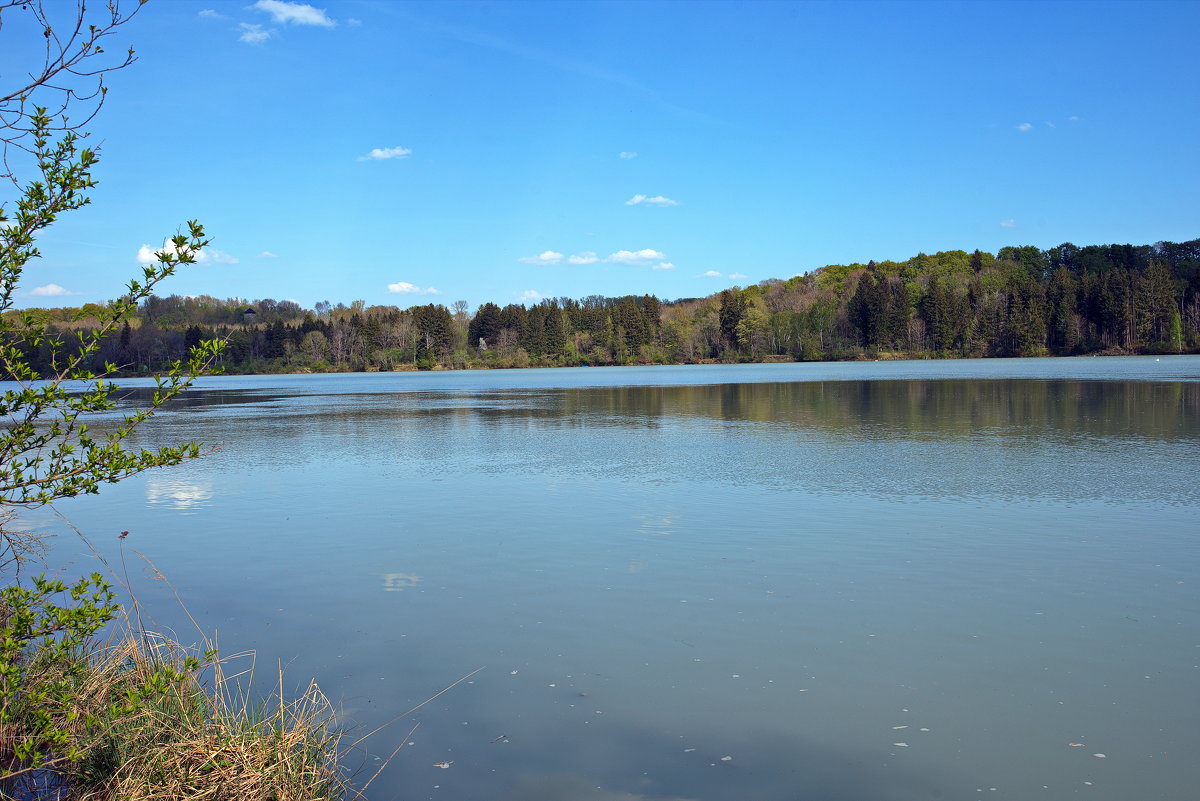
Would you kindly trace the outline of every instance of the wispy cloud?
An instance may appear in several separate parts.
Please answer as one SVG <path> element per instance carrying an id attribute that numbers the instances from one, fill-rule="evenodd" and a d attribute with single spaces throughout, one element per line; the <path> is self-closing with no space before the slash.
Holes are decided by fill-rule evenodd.
<path id="1" fill-rule="evenodd" d="M 1017 130 L 1023 132 L 1027 132 L 1033 129 L 1033 124 L 1026 122 L 1015 126 Z"/>
<path id="2" fill-rule="evenodd" d="M 1000 221 L 999 226 L 1007 228 L 1013 228 L 1017 227 L 1017 223 L 1014 218 Z"/>
<path id="3" fill-rule="evenodd" d="M 202 18 L 219 19 L 226 19 L 226 16 L 212 9 L 202 9 L 196 15 Z"/>
<path id="4" fill-rule="evenodd" d="M 162 252 L 173 254 L 179 253 L 177 249 L 168 239 L 160 248 L 155 248 L 147 244 L 140 245 L 135 258 L 138 263 L 145 266 L 157 263 L 159 259 L 155 253 Z M 213 263 L 218 264 L 237 264 L 241 261 L 231 254 L 212 248 L 206 248 L 194 254 L 196 263 L 203 264 Z"/>
<path id="5" fill-rule="evenodd" d="M 278 258 L 277 254 L 270 251 L 264 251 L 259 254 L 260 258 Z"/>
<path id="6" fill-rule="evenodd" d="M 285 2 L 281 0 L 258 0 L 251 8 L 269 14 L 274 22 L 278 24 L 289 24 L 325 27 L 334 27 L 337 23 L 329 17 L 324 9 L 319 9 L 305 3 Z"/>
<path id="7" fill-rule="evenodd" d="M 679 203 L 672 199 L 662 196 L 647 196 L 643 194 L 636 194 L 624 203 L 627 205 L 634 205 L 647 204 L 657 206 L 675 206 Z"/>
<path id="8" fill-rule="evenodd" d="M 632 159 L 636 158 L 638 154 L 636 152 L 628 151 L 623 151 L 619 153 L 619 159 Z"/>
<path id="9" fill-rule="evenodd" d="M 735 272 L 728 275 L 729 278 L 735 280 L 740 280 L 748 278 L 747 275 L 739 272 Z"/>
<path id="10" fill-rule="evenodd" d="M 445 23 L 412 10 L 416 3 L 372 3 L 373 14 L 386 14 L 401 18 L 408 27 L 418 26 L 423 34 L 445 35 L 462 42 L 493 49 L 505 53 L 534 61 L 546 66 L 588 77 L 593 80 L 606 82 L 623 88 L 645 100 L 652 102 L 672 113 L 729 127 L 729 123 L 690 109 L 681 107 L 667 100 L 655 89 L 626 74 L 592 63 L 581 61 L 562 55 L 565 51 L 551 44 L 547 50 L 528 45 L 516 39 L 506 39 L 479 29 Z M 640 63 L 631 63 L 632 68 L 641 69 Z"/>
<path id="11" fill-rule="evenodd" d="M 223 251 L 211 248 L 200 251 L 200 256 L 210 258 L 214 263 L 221 264 L 237 264 L 241 261 L 236 257 Z"/>
<path id="12" fill-rule="evenodd" d="M 29 291 L 29 295 L 38 296 L 51 297 L 75 294 L 69 291 L 63 287 L 54 283 L 52 283 L 35 288 Z"/>
<path id="13" fill-rule="evenodd" d="M 239 23 L 239 29 L 242 31 L 238 39 L 244 43 L 256 45 L 263 43 L 272 36 L 272 32 L 263 28 L 261 24 L 247 23 Z"/>
<path id="14" fill-rule="evenodd" d="M 723 274 L 715 270 L 708 270 L 695 277 L 710 278 L 720 278 L 724 277 Z"/>
<path id="15" fill-rule="evenodd" d="M 565 258 L 566 263 L 573 265 L 587 265 L 599 263 L 609 263 L 635 265 L 646 265 L 657 262 L 653 269 L 662 270 L 674 269 L 674 265 L 666 261 L 666 256 L 663 252 L 648 248 L 637 251 L 627 250 L 619 250 L 602 259 L 597 253 L 590 251 L 577 252 L 568 257 L 559 251 L 547 250 L 535 256 L 521 257 L 519 261 L 526 264 L 545 265 L 560 264 Z"/>
<path id="16" fill-rule="evenodd" d="M 536 256 L 528 257 L 523 257 L 518 260 L 524 263 L 542 265 L 558 264 L 564 258 L 564 254 L 551 250 L 547 250 Z"/>
<path id="17" fill-rule="evenodd" d="M 1072 115 L 1068 117 L 1069 122 L 1070 121 L 1077 121 L 1081 118 L 1075 115 Z"/>
<path id="18" fill-rule="evenodd" d="M 1054 129 L 1057 127 L 1054 123 L 1049 121 L 1045 121 L 1045 125 L 1052 129 Z"/>
<path id="19" fill-rule="evenodd" d="M 395 283 L 388 284 L 387 288 L 390 293 L 399 294 L 422 295 L 441 295 L 440 291 L 433 287 L 422 288 L 409 282 L 400 281 Z"/>
<path id="20" fill-rule="evenodd" d="M 358 161 L 380 160 L 384 160 L 400 158 L 405 158 L 413 152 L 411 149 L 400 147 L 393 147 L 389 148 L 374 148 L 365 155 L 358 157 Z"/>
<path id="21" fill-rule="evenodd" d="M 529 289 L 521 292 L 519 296 L 522 301 L 536 301 L 542 299 L 544 296 L 538 290 Z"/>
<path id="22" fill-rule="evenodd" d="M 604 260 L 607 262 L 613 263 L 636 264 L 643 264 L 652 261 L 665 261 L 666 255 L 662 252 L 647 248 L 638 251 L 620 250 L 612 254 Z"/>

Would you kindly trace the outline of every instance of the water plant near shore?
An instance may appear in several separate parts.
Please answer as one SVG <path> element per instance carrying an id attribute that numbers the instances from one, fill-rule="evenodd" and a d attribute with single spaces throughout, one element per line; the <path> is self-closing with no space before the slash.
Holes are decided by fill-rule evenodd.
<path id="1" fill-rule="evenodd" d="M 98 573 L 70 585 L 38 576 L 29 587 L 7 587 L 0 596 L 0 797 L 27 799 L 175 799 L 184 798 L 306 800 L 354 797 L 332 705 L 313 681 L 293 698 L 285 692 L 281 670 L 276 690 L 266 698 L 249 692 L 248 671 L 230 672 L 230 664 L 209 647 L 188 648 L 163 635 L 142 630 L 127 616 L 120 616 L 110 585 Z M 117 620 L 106 639 L 95 636 L 107 622 Z"/>

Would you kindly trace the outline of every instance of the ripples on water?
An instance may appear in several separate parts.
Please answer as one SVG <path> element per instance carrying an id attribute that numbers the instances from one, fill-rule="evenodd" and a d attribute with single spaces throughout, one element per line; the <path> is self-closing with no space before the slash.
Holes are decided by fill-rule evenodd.
<path id="1" fill-rule="evenodd" d="M 298 684 L 312 676 L 345 705 L 348 718 L 372 728 L 481 664 L 488 668 L 420 713 L 419 733 L 374 787 L 373 797 L 574 801 L 970 798 L 1057 799 L 1082 792 L 1099 801 L 1181 799 L 1194 794 L 1199 726 L 1196 515 L 1200 500 L 1200 358 L 1172 358 L 621 369 L 212 379 L 146 433 L 151 438 L 198 437 L 223 447 L 197 464 L 151 474 L 62 508 L 98 542 L 121 530 L 173 580 L 197 617 L 234 650 L 253 645 L 268 662 L 283 658 Z M 183 627 L 161 587 L 148 581 L 141 591 L 169 624 Z M 375 752 L 389 753 L 407 727 L 396 726 L 371 741 Z"/>

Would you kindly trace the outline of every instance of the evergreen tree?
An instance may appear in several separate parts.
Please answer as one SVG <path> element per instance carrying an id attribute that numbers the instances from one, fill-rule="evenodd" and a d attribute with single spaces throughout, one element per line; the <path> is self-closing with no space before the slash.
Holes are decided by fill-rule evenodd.
<path id="1" fill-rule="evenodd" d="M 1079 332 L 1075 324 L 1077 305 L 1076 283 L 1066 266 L 1060 266 L 1054 272 L 1047 293 L 1050 317 L 1048 324 L 1048 344 L 1052 351 L 1059 354 L 1068 354 L 1074 351 L 1080 343 Z"/>
<path id="2" fill-rule="evenodd" d="M 501 328 L 500 309 L 495 303 L 488 302 L 480 306 L 476 314 L 472 319 L 468 327 L 468 345 L 473 348 L 479 346 L 480 340 L 484 340 L 488 347 L 496 345 L 496 338 Z"/>
<path id="3" fill-rule="evenodd" d="M 740 292 L 731 289 L 723 291 L 720 295 L 719 324 L 721 340 L 722 350 L 735 350 L 737 341 L 737 327 L 745 310 L 745 301 Z"/>

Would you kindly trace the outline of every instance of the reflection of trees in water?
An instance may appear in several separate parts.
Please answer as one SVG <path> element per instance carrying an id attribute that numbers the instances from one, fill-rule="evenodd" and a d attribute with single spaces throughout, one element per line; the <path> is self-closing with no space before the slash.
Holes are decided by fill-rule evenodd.
<path id="1" fill-rule="evenodd" d="M 1200 384 L 1188 382 L 1115 382 L 1000 380 L 959 380 L 951 381 L 854 381 L 601 388 L 514 393 L 495 403 L 472 407 L 472 413 L 484 419 L 567 420 L 569 425 L 584 426 L 603 418 L 606 425 L 659 426 L 666 417 L 698 417 L 734 422 L 747 421 L 849 434 L 877 439 L 905 438 L 924 433 L 945 436 L 972 436 L 985 430 L 1051 430 L 1058 436 L 1082 435 L 1104 437 L 1170 438 L 1195 436 L 1200 418 Z M 416 414 L 437 415 L 449 410 L 413 410 Z"/>
<path id="2" fill-rule="evenodd" d="M 1009 497 L 1161 499 L 1169 476 L 1195 470 L 1194 443 L 1200 435 L 1200 383 L 993 379 L 849 381 L 486 391 L 299 395 L 262 405 L 236 403 L 197 414 L 162 414 L 145 433 L 153 439 L 189 437 L 224 446 L 211 467 L 224 473 L 277 465 L 282 479 L 323 492 L 329 483 L 390 481 L 388 492 L 403 497 L 410 478 L 548 474 L 584 479 L 602 475 L 646 482 L 700 481 L 838 493 L 851 487 L 888 497 L 964 497 L 982 493 Z M 669 522 L 641 526 L 649 535 L 670 533 Z M 1195 496 L 1191 487 L 1181 489 L 1178 500 Z"/>
<path id="3" fill-rule="evenodd" d="M 749 421 L 864 434 L 873 438 L 905 438 L 917 433 L 969 436 L 986 429 L 1040 428 L 1054 430 L 1058 435 L 1129 436 L 1156 438 L 1194 435 L 1200 411 L 1200 383 L 1182 383 L 986 380 L 948 381 L 858 381 L 773 384 L 741 384 L 669 388 L 623 388 L 606 391 L 605 405 L 615 414 L 669 414 L 701 416 L 731 421 Z"/>
<path id="4" fill-rule="evenodd" d="M 185 396 L 191 407 L 228 407 L 230 415 L 268 416 L 299 434 L 312 427 L 371 427 L 379 424 L 461 426 L 523 422 L 552 428 L 602 426 L 660 427 L 668 418 L 703 418 L 731 422 L 754 422 L 879 439 L 908 438 L 914 435 L 973 436 L 983 433 L 1046 431 L 1061 436 L 1126 437 L 1164 439 L 1196 436 L 1200 411 L 1200 383 L 1005 379 L 1001 380 L 939 380 L 843 381 L 489 391 L 480 393 L 428 392 L 301 396 L 250 391 L 198 390 Z"/>

